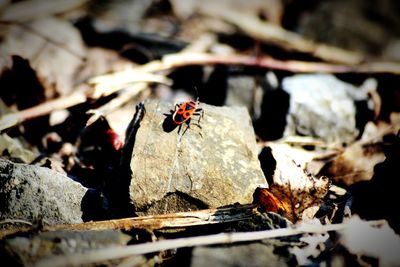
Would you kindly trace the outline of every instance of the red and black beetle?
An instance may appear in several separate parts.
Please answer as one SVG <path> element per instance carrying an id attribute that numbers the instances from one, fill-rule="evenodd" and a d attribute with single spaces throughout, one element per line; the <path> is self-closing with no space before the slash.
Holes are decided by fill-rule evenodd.
<path id="1" fill-rule="evenodd" d="M 172 119 L 173 123 L 180 126 L 184 123 L 188 124 L 188 129 L 190 126 L 191 118 L 194 116 L 199 116 L 198 123 L 200 123 L 200 119 L 204 116 L 204 110 L 201 108 L 199 108 L 199 104 L 198 97 L 195 99 L 197 100 L 191 99 L 185 102 L 178 104 L 175 105 L 175 110 L 173 110 Z M 198 126 L 201 128 L 199 124 L 195 124 Z"/>

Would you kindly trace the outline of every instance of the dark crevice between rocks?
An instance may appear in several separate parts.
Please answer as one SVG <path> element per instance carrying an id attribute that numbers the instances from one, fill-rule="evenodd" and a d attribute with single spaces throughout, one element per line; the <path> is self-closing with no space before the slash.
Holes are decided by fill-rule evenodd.
<path id="1" fill-rule="evenodd" d="M 199 99 L 203 102 L 211 105 L 220 106 L 224 106 L 227 94 L 228 84 L 227 85 L 228 77 L 228 67 L 224 65 L 216 65 L 213 71 L 210 75 L 207 81 L 199 90 Z"/>
<path id="2" fill-rule="evenodd" d="M 132 153 L 136 138 L 136 134 L 140 126 L 141 121 L 145 115 L 145 110 L 144 103 L 142 102 L 136 106 L 136 111 L 126 131 L 125 143 L 122 152 L 119 168 L 114 177 L 109 177 L 106 181 L 104 193 L 109 202 L 112 213 L 114 218 L 122 218 L 135 216 L 134 207 L 130 200 L 129 191 L 131 176 L 131 172 L 130 165 Z"/>
<path id="3" fill-rule="evenodd" d="M 254 129 L 257 136 L 263 140 L 266 141 L 276 140 L 282 137 L 286 126 L 286 117 L 289 111 L 290 97 L 288 93 L 283 90 L 279 88 L 278 89 L 266 88 L 265 91 L 261 107 L 261 115 L 258 119 L 254 121 Z"/>
<path id="4" fill-rule="evenodd" d="M 267 147 L 264 147 L 261 151 L 258 157 L 260 162 L 261 167 L 268 184 L 270 186 L 273 182 L 273 176 L 276 166 L 276 161 L 273 156 L 271 148 Z"/>
<path id="5" fill-rule="evenodd" d="M 85 222 L 90 221 L 94 221 L 107 220 L 112 218 L 112 217 L 109 211 L 109 207 L 107 199 L 105 199 L 101 191 L 94 189 L 88 189 L 81 201 L 82 220 Z"/>
<path id="6" fill-rule="evenodd" d="M 368 102 L 364 100 L 365 101 L 355 101 L 356 115 L 355 113 L 356 127 L 359 131 L 359 135 L 358 133 L 357 139 L 361 138 L 362 135 L 364 131 L 365 126 L 369 121 L 373 121 L 374 117 L 374 111 L 368 108 Z"/>

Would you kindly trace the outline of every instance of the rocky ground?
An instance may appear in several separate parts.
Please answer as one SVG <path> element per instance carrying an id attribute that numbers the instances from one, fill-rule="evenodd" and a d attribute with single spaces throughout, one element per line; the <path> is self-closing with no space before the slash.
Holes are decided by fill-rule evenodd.
<path id="1" fill-rule="evenodd" d="M 400 229 L 397 176 L 400 157 L 400 103 L 399 4 L 395 1 L 313 1 L 306 3 L 279 0 L 161 1 L 122 0 L 108 3 L 88 0 L 60 1 L 25 0 L 0 2 L 0 256 L 5 266 L 377 266 L 400 266 Z"/>

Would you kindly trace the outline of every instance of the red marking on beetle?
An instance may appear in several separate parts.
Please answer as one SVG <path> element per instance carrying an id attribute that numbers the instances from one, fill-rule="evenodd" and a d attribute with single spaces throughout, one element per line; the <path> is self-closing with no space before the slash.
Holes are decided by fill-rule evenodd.
<path id="1" fill-rule="evenodd" d="M 204 110 L 201 108 L 199 108 L 199 103 L 198 98 L 195 100 L 191 99 L 185 102 L 180 104 L 176 104 L 174 112 L 172 116 L 172 120 L 176 125 L 180 125 L 183 123 L 187 123 L 188 127 L 190 124 L 190 119 L 194 116 L 199 116 L 198 124 L 200 120 L 204 115 Z"/>

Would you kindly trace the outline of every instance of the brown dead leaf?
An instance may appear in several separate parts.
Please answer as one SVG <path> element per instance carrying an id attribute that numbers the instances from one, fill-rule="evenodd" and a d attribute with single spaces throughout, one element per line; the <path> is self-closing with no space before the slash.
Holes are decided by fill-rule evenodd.
<path id="1" fill-rule="evenodd" d="M 280 214 L 284 214 L 285 212 L 286 207 L 284 205 L 278 198 L 273 195 L 267 187 L 263 185 L 259 185 L 256 189 L 253 195 L 253 203 L 257 204 L 259 208 L 267 212 L 272 212 Z"/>
<path id="2" fill-rule="evenodd" d="M 0 47 L 4 52 L 4 56 L 18 55 L 28 60 L 46 89 L 46 95 L 49 99 L 56 93 L 63 95 L 69 94 L 74 87 L 74 78 L 78 68 L 82 66 L 86 50 L 79 33 L 71 24 L 63 20 L 52 17 L 44 17 L 25 24 L 16 24 L 10 27 L 7 35 Z"/>
<path id="3" fill-rule="evenodd" d="M 396 118 L 396 114 L 392 114 L 390 124 L 382 122 L 378 124 L 371 122 L 367 122 L 362 138 L 347 147 L 331 161 L 326 164 L 321 170 L 321 174 L 329 176 L 332 180 L 349 185 L 362 181 L 368 181 L 374 176 L 374 169 L 377 164 L 383 162 L 386 157 L 383 151 L 383 136 L 384 136 L 390 133 L 397 133 L 398 129 L 400 129 L 400 121 Z"/>
<path id="4" fill-rule="evenodd" d="M 270 189 L 271 193 L 283 203 L 285 216 L 294 223 L 299 220 L 310 219 L 315 215 L 324 197 L 328 191 L 331 183 L 327 177 L 316 178 L 305 172 L 293 159 L 287 146 L 283 146 L 274 144 L 270 144 L 274 158 L 277 162 L 275 172 L 273 176 L 273 184 L 271 184 Z"/>

